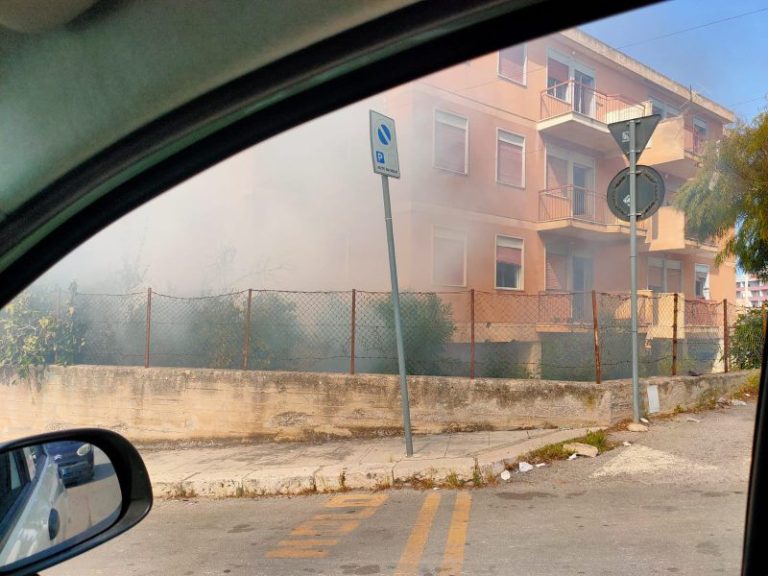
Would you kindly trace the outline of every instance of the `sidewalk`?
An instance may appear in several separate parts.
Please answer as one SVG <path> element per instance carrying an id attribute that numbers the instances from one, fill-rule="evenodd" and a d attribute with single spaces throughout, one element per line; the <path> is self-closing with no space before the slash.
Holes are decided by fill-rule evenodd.
<path id="1" fill-rule="evenodd" d="M 352 489 L 384 488 L 417 480 L 431 480 L 437 483 L 453 480 L 470 480 L 478 473 L 503 472 L 505 461 L 511 462 L 531 450 L 584 435 L 589 429 L 540 429 L 523 431 L 498 431 L 414 436 L 414 456 L 406 458 L 403 438 L 355 439 L 334 441 L 322 444 L 274 443 L 207 448 L 195 448 L 156 450 L 140 450 L 148 469 L 156 498 L 193 497 L 219 498 L 285 494 L 297 494 Z"/>

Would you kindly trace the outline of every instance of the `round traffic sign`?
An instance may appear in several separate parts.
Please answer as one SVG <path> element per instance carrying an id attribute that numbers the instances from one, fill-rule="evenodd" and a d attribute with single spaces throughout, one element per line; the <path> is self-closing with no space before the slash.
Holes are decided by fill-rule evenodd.
<path id="1" fill-rule="evenodd" d="M 637 165 L 636 190 L 636 212 L 638 221 L 648 218 L 656 212 L 663 202 L 665 194 L 665 186 L 663 178 L 660 173 L 650 166 Z M 607 194 L 608 207 L 615 216 L 624 221 L 630 221 L 629 168 L 625 168 L 614 176 L 608 187 Z"/>

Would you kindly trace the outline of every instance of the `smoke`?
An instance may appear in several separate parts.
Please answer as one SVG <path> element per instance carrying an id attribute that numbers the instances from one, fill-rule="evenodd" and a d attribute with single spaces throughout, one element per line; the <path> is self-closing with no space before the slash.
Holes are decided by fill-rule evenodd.
<path id="1" fill-rule="evenodd" d="M 381 98 L 362 102 L 266 141 L 229 159 L 183 183 L 104 230 L 59 263 L 40 280 L 41 284 L 67 286 L 74 280 L 82 292 L 130 292 L 149 286 L 161 292 L 189 295 L 208 294 L 248 288 L 296 290 L 345 290 L 353 288 L 380 290 L 388 289 L 388 273 L 380 178 L 372 173 L 368 137 L 368 109 L 381 104 Z M 352 261 L 359 263 L 352 271 Z"/>

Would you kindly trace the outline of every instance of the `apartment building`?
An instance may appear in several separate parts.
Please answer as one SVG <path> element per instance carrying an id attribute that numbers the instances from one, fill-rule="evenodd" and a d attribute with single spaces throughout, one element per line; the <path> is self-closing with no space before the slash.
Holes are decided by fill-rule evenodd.
<path id="1" fill-rule="evenodd" d="M 736 300 L 747 306 L 758 308 L 768 304 L 768 283 L 760 279 L 756 275 L 750 274 L 742 274 L 737 277 L 736 286 Z"/>
<path id="2" fill-rule="evenodd" d="M 405 286 L 421 290 L 474 289 L 495 292 L 515 291 L 532 294 L 559 291 L 629 291 L 629 225 L 613 217 L 605 201 L 609 181 L 627 163 L 608 131 L 608 123 L 656 113 L 663 117 L 640 161 L 661 171 L 667 187 L 665 204 L 654 217 L 639 224 L 639 288 L 660 293 L 679 292 L 691 299 L 735 300 L 735 265 L 731 261 L 718 267 L 714 265 L 715 243 L 699 243 L 686 233 L 685 215 L 670 205 L 676 190 L 697 171 L 704 142 L 721 137 L 724 125 L 736 120 L 732 112 L 578 30 L 569 31 L 490 54 L 398 88 L 386 95 L 387 107 L 396 116 L 405 166 L 398 202 L 400 225 L 398 242 L 410 250 L 403 273 Z"/>

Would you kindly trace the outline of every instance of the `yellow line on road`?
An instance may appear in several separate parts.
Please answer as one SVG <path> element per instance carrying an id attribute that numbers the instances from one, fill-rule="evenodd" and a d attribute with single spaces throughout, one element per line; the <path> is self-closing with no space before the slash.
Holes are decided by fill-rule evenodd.
<path id="1" fill-rule="evenodd" d="M 402 555 L 395 571 L 395 576 L 416 576 L 419 572 L 419 566 L 422 554 L 441 499 L 440 494 L 430 493 L 426 498 L 411 532 Z"/>
<path id="2" fill-rule="evenodd" d="M 467 530 L 468 528 L 472 497 L 468 492 L 459 492 L 457 494 L 450 526 L 442 565 L 437 576 L 460 576 L 463 564 Z"/>
<path id="3" fill-rule="evenodd" d="M 308 549 L 295 549 L 284 548 L 268 551 L 265 556 L 268 558 L 287 558 L 291 559 L 310 558 L 325 558 L 328 554 L 328 550 Z"/>
<path id="4" fill-rule="evenodd" d="M 382 493 L 378 494 L 371 494 L 349 493 L 335 496 L 324 505 L 328 508 L 345 507 L 377 507 L 384 503 L 388 497 L 387 495 Z"/>
<path id="5" fill-rule="evenodd" d="M 266 558 L 322 558 L 328 555 L 330 548 L 338 544 L 339 540 L 333 537 L 347 535 L 356 529 L 360 524 L 360 520 L 370 518 L 387 499 L 387 494 L 370 494 L 351 493 L 334 496 L 323 506 L 330 510 L 326 513 L 316 514 L 310 519 L 303 522 L 293 530 L 289 535 L 295 539 L 279 541 L 278 548 L 266 552 Z"/>
<path id="6" fill-rule="evenodd" d="M 348 521 L 341 521 L 326 519 L 311 519 L 296 527 L 291 533 L 291 536 L 308 536 L 312 537 L 321 536 L 334 536 L 347 534 L 356 529 L 359 525 L 359 521 L 354 520 Z"/>
<path id="7" fill-rule="evenodd" d="M 315 539 L 311 540 L 286 540 L 279 542 L 280 546 L 296 548 L 305 548 L 329 546 L 334 546 L 338 544 L 338 540 L 332 539 Z"/>

